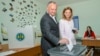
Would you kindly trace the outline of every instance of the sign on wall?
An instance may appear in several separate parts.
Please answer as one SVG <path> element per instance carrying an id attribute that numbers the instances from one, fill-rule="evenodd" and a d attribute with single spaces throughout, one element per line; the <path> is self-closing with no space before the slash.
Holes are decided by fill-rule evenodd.
<path id="1" fill-rule="evenodd" d="M 74 16 L 73 19 L 74 23 L 74 27 L 78 29 L 79 31 L 79 17 L 78 16 Z"/>

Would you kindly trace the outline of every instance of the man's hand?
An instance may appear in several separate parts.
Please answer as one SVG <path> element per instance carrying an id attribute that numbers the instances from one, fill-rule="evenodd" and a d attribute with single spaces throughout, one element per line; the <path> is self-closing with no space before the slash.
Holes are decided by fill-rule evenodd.
<path id="1" fill-rule="evenodd" d="M 69 44 L 69 43 L 68 39 L 64 38 L 61 38 L 59 42 L 61 44 Z"/>

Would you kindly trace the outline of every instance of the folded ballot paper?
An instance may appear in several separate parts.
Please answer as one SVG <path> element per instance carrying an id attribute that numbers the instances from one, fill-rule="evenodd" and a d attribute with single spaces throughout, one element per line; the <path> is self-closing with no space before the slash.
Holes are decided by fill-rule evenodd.
<path id="1" fill-rule="evenodd" d="M 67 46 L 69 51 L 72 51 L 73 47 L 74 47 L 72 42 L 71 39 L 67 39 L 69 40 L 69 44 L 66 44 L 66 46 Z"/>

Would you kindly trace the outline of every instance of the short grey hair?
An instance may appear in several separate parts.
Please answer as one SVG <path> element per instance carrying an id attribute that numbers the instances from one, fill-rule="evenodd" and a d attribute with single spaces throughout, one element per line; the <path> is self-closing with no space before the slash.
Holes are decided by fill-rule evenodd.
<path id="1" fill-rule="evenodd" d="M 53 1 L 49 1 L 47 5 L 47 6 L 52 3 L 55 4 L 57 3 Z"/>

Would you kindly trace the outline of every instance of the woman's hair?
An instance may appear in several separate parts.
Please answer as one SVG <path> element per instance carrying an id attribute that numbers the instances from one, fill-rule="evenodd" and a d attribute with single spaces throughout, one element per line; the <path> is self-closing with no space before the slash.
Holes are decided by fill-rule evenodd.
<path id="1" fill-rule="evenodd" d="M 92 30 L 91 26 L 87 26 L 87 31 L 89 27 L 90 31 L 92 31 Z"/>
<path id="2" fill-rule="evenodd" d="M 93 32 L 91 26 L 87 26 L 87 30 L 86 31 L 87 35 L 89 35 L 88 28 L 90 29 L 90 36 L 92 32 Z"/>
<path id="3" fill-rule="evenodd" d="M 68 7 L 64 8 L 64 9 L 62 13 L 62 16 L 65 20 L 66 18 L 66 16 L 64 14 L 66 10 L 70 10 L 71 12 L 71 14 L 70 19 L 73 15 L 73 11 L 71 7 Z"/>

